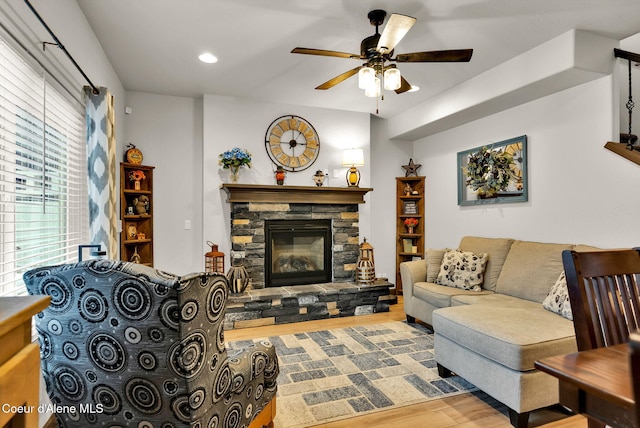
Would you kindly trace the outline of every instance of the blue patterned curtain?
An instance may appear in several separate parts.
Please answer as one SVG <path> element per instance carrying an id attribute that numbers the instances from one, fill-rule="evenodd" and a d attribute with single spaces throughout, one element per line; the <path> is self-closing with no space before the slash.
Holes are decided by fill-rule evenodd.
<path id="1" fill-rule="evenodd" d="M 100 88 L 99 94 L 94 94 L 90 87 L 85 87 L 86 125 L 89 206 L 90 244 L 101 244 L 103 250 L 107 250 L 107 257 L 111 259 L 118 259 L 117 219 L 116 204 L 115 117 L 113 97 L 106 88 Z"/>

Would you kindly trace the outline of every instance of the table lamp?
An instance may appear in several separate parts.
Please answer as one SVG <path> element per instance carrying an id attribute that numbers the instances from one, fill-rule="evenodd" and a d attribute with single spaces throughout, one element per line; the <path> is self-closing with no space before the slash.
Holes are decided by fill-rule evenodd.
<path id="1" fill-rule="evenodd" d="M 360 179 L 360 173 L 356 167 L 357 166 L 364 166 L 364 157 L 362 149 L 346 149 L 343 154 L 343 160 L 342 165 L 350 167 L 346 174 L 347 183 L 349 187 L 358 187 Z"/>

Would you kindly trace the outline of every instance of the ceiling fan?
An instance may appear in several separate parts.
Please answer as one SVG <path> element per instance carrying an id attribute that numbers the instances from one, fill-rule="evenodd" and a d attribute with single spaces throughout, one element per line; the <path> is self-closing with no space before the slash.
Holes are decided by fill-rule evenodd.
<path id="1" fill-rule="evenodd" d="M 368 16 L 371 24 L 376 27 L 375 34 L 362 40 L 360 54 L 356 54 L 327 50 L 296 47 L 290 52 L 300 54 L 336 57 L 361 60 L 367 61 L 362 65 L 341 74 L 314 88 L 320 90 L 329 89 L 354 75 L 359 73 L 359 87 L 365 90 L 365 95 L 375 97 L 380 95 L 381 77 L 386 89 L 393 90 L 399 94 L 409 91 L 412 87 L 400 73 L 395 63 L 412 62 L 469 62 L 473 53 L 473 49 L 428 51 L 400 54 L 393 57 L 395 47 L 416 22 L 416 18 L 395 13 L 391 15 L 382 33 L 378 31 L 379 26 L 383 23 L 386 16 L 386 11 L 378 9 L 369 11 Z"/>

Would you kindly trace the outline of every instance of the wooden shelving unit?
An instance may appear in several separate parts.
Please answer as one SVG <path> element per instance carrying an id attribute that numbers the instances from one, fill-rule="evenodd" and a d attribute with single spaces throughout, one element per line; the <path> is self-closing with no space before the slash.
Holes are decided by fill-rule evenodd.
<path id="1" fill-rule="evenodd" d="M 402 284 L 400 274 L 400 263 L 413 260 L 419 258 L 424 258 L 424 250 L 425 246 L 424 237 L 424 192 L 425 176 L 412 176 L 408 177 L 396 177 L 396 200 L 397 211 L 396 220 L 396 294 L 402 294 Z M 414 218 L 418 220 L 418 224 L 414 227 L 411 233 L 408 227 L 403 222 L 408 218 Z M 407 196 L 407 186 L 411 189 Z"/>
<path id="2" fill-rule="evenodd" d="M 153 266 L 153 177 L 154 167 L 150 166 L 120 163 L 120 216 L 122 223 L 120 254 L 121 260 L 133 261 L 134 255 L 137 251 L 141 263 L 149 266 Z M 149 200 L 144 204 L 147 206 L 146 213 L 138 213 L 134 205 L 135 199 L 139 201 L 141 196 L 146 196 Z M 142 171 L 146 178 L 140 181 L 139 190 L 135 186 L 134 181 L 130 180 L 130 173 L 137 170 Z"/>

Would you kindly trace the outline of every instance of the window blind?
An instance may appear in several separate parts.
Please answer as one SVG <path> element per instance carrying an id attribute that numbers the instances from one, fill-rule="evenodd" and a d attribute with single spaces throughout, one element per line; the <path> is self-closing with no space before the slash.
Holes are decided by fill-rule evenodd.
<path id="1" fill-rule="evenodd" d="M 77 246 L 88 241 L 88 227 L 87 175 L 84 134 L 84 113 L 76 101 L 64 96 L 51 82 L 53 81 L 42 67 L 29 62 L 0 37 L 0 296 L 27 294 L 22 281 L 22 273 L 36 266 L 60 264 L 77 260 Z"/>

